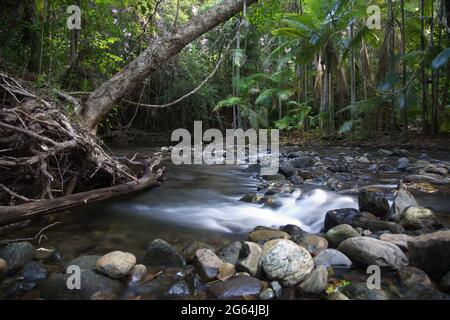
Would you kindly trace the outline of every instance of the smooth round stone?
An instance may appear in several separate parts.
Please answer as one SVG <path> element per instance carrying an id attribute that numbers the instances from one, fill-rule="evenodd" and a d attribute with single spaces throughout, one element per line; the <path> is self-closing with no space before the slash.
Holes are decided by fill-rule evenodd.
<path id="1" fill-rule="evenodd" d="M 136 258 L 133 254 L 120 251 L 115 251 L 107 254 L 98 259 L 96 263 L 96 269 L 112 278 L 118 279 L 127 276 L 132 270 L 136 263 Z"/>
<path id="2" fill-rule="evenodd" d="M 277 239 L 279 240 L 272 240 L 266 243 L 263 248 L 261 261 L 262 267 L 269 278 L 275 280 L 279 281 L 286 286 L 294 286 L 304 279 L 310 274 L 314 267 L 314 262 L 309 252 L 304 248 L 289 240 Z"/>
<path id="3" fill-rule="evenodd" d="M 147 269 L 145 265 L 140 264 L 136 264 L 138 265 L 135 265 L 131 272 L 130 281 L 131 282 L 138 282 L 142 281 L 147 273 Z"/>
<path id="4" fill-rule="evenodd" d="M 260 299 L 265 300 L 270 300 L 274 298 L 275 296 L 275 294 L 273 290 L 274 289 L 268 288 L 261 291 L 260 295 Z"/>
<path id="5" fill-rule="evenodd" d="M 316 255 L 321 251 L 328 248 L 328 241 L 324 238 L 319 236 L 313 235 L 309 235 L 311 236 L 306 236 L 300 243 L 299 245 L 307 250 L 310 254 L 315 255 Z"/>
<path id="6" fill-rule="evenodd" d="M 0 258 L 6 261 L 8 270 L 8 272 L 16 270 L 24 266 L 28 262 L 34 258 L 36 250 L 30 242 L 25 241 L 23 242 L 12 243 L 7 245 L 0 250 Z"/>
<path id="7" fill-rule="evenodd" d="M 427 274 L 424 271 L 414 267 L 409 266 L 405 266 L 398 271 L 398 274 L 400 281 L 401 284 L 406 287 L 415 287 L 419 285 L 427 286 L 431 286 L 431 281 Z"/>
<path id="8" fill-rule="evenodd" d="M 327 300 L 351 300 L 348 297 L 343 294 L 339 292 L 334 292 L 332 293 L 327 296 Z"/>
<path id="9" fill-rule="evenodd" d="M 329 242 L 331 246 L 336 247 L 343 241 L 349 238 L 356 237 L 360 236 L 360 234 L 351 226 L 347 224 L 342 224 L 337 226 L 336 226 L 327 231 L 326 236 L 326 237 Z"/>

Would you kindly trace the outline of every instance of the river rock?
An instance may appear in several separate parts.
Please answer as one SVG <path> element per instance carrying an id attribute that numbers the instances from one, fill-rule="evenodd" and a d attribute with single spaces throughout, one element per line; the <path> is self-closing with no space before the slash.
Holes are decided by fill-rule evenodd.
<path id="1" fill-rule="evenodd" d="M 275 293 L 274 293 L 273 289 L 269 288 L 265 288 L 267 289 L 262 290 L 259 296 L 261 300 L 270 300 L 274 298 L 275 297 Z"/>
<path id="2" fill-rule="evenodd" d="M 377 152 L 378 155 L 381 156 L 392 156 L 393 154 L 393 152 L 389 150 L 383 149 L 379 149 Z"/>
<path id="3" fill-rule="evenodd" d="M 253 276 L 259 275 L 261 267 L 261 259 L 262 249 L 257 243 L 251 242 L 245 242 L 242 250 L 241 255 L 242 259 L 238 261 L 238 266 Z"/>
<path id="4" fill-rule="evenodd" d="M 404 177 L 404 181 L 406 182 L 425 183 L 440 185 L 449 184 L 450 180 L 446 179 L 439 175 L 430 173 L 426 173 L 428 174 L 419 174 L 411 175 Z"/>
<path id="5" fill-rule="evenodd" d="M 409 266 L 405 266 L 398 270 L 398 275 L 401 285 L 408 288 L 414 287 L 420 285 L 427 286 L 431 286 L 432 284 L 430 279 L 426 273 L 424 271 L 414 267 Z"/>
<path id="6" fill-rule="evenodd" d="M 103 256 L 97 260 L 96 265 L 97 270 L 113 278 L 118 279 L 122 278 L 128 275 L 136 264 L 136 258 L 133 254 L 120 251 L 113 251 Z"/>
<path id="7" fill-rule="evenodd" d="M 289 234 L 291 240 L 297 244 L 301 242 L 308 233 L 303 230 L 299 227 L 295 225 L 285 225 L 287 226 L 280 227 L 280 230 Z"/>
<path id="8" fill-rule="evenodd" d="M 344 241 L 339 245 L 338 250 L 348 256 L 352 261 L 360 263 L 367 266 L 372 265 L 376 265 L 380 267 L 386 267 L 397 268 L 408 265 L 408 257 L 402 252 L 400 248 L 393 244 L 376 239 L 367 237 L 354 237 L 356 238 L 351 238 Z"/>
<path id="9" fill-rule="evenodd" d="M 222 248 L 218 250 L 217 254 L 220 259 L 224 262 L 230 263 L 231 264 L 236 265 L 239 259 L 240 253 L 242 249 L 243 246 L 241 242 L 237 241 L 235 241 Z"/>
<path id="10" fill-rule="evenodd" d="M 346 286 L 342 289 L 342 293 L 346 296 L 352 300 L 390 300 L 393 296 L 383 289 L 369 289 L 366 283 L 357 282 L 359 283 L 352 283 Z"/>
<path id="11" fill-rule="evenodd" d="M 31 261 L 25 264 L 20 272 L 20 277 L 22 277 L 25 281 L 34 282 L 42 280 L 46 278 L 47 276 L 47 271 L 43 265 L 42 264 L 35 261 Z"/>
<path id="12" fill-rule="evenodd" d="M 199 274 L 204 281 L 208 281 L 212 280 L 216 278 L 223 263 L 212 250 L 208 249 L 198 249 L 195 255 L 195 264 L 197 268 Z"/>
<path id="13" fill-rule="evenodd" d="M 386 219 L 388 217 L 390 209 L 389 204 L 386 198 L 382 195 L 377 192 L 366 189 L 361 189 L 358 195 L 358 199 L 359 209 L 360 212 L 369 212 L 382 219 Z"/>
<path id="14" fill-rule="evenodd" d="M 268 241 L 276 239 L 290 239 L 290 235 L 285 232 L 278 230 L 263 228 L 265 229 L 261 229 L 255 230 L 250 233 L 248 237 L 250 241 L 256 242 L 262 244 L 263 244 Z"/>
<path id="15" fill-rule="evenodd" d="M 257 202 L 258 198 L 258 195 L 256 193 L 252 192 L 246 194 L 238 200 L 240 201 L 248 203 L 253 203 Z"/>
<path id="16" fill-rule="evenodd" d="M 433 165 L 431 165 L 424 168 L 424 171 L 428 173 L 438 174 L 439 175 L 444 176 L 448 174 L 448 170 L 446 168 L 442 167 L 437 167 Z"/>
<path id="17" fill-rule="evenodd" d="M 405 300 L 450 300 L 450 295 L 446 294 L 428 286 L 417 285 L 417 286 L 412 287 L 407 290 L 402 298 Z"/>
<path id="18" fill-rule="evenodd" d="M 372 232 L 390 231 L 389 232 L 397 234 L 404 233 L 404 229 L 401 225 L 394 222 L 380 220 L 370 213 L 364 212 L 354 218 L 351 225 L 356 228 L 361 228 L 364 230 L 369 230 Z"/>
<path id="19" fill-rule="evenodd" d="M 224 262 L 219 269 L 219 271 L 217 277 L 218 279 L 223 281 L 229 278 L 234 275 L 236 270 L 234 265 L 230 263 Z"/>
<path id="20" fill-rule="evenodd" d="M 337 292 L 333 292 L 327 296 L 327 300 L 351 300 L 348 297 L 341 293 L 336 291 Z"/>
<path id="21" fill-rule="evenodd" d="M 132 270 L 130 276 L 130 282 L 133 283 L 140 282 L 143 280 L 147 273 L 147 269 L 145 265 L 140 264 L 136 264 Z"/>
<path id="22" fill-rule="evenodd" d="M 343 208 L 345 209 L 340 209 L 328 211 L 325 216 L 324 225 L 325 232 L 332 228 L 338 225 L 343 224 L 347 224 L 352 225 L 354 218 L 360 215 L 360 213 L 358 210 L 351 208 Z"/>
<path id="23" fill-rule="evenodd" d="M 291 162 L 294 167 L 299 169 L 303 169 L 311 167 L 314 165 L 314 160 L 310 157 L 298 157 Z"/>
<path id="24" fill-rule="evenodd" d="M 353 227 L 347 224 L 342 224 L 337 226 L 336 226 L 327 231 L 326 236 L 326 238 L 329 242 L 332 247 L 336 247 L 343 241 L 349 238 L 355 237 L 359 237 L 360 235 Z"/>
<path id="25" fill-rule="evenodd" d="M 306 249 L 310 253 L 314 256 L 318 254 L 321 251 L 328 248 L 328 242 L 325 238 L 318 236 L 314 235 L 310 235 L 305 237 L 304 238 L 300 243 L 299 245 Z"/>
<path id="26" fill-rule="evenodd" d="M 8 270 L 7 262 L 4 259 L 0 258 L 0 276 L 6 274 Z"/>
<path id="27" fill-rule="evenodd" d="M 11 243 L 7 245 L 0 250 L 0 258 L 6 261 L 8 272 L 12 272 L 24 266 L 28 262 L 35 257 L 36 250 L 30 242 L 25 241 L 23 242 Z"/>
<path id="28" fill-rule="evenodd" d="M 39 248 L 37 248 L 36 251 L 35 257 L 33 257 L 37 260 L 45 260 L 51 257 L 52 255 L 55 251 L 55 249 Z"/>
<path id="29" fill-rule="evenodd" d="M 418 206 L 417 202 L 412 194 L 406 190 L 402 188 L 398 192 L 394 200 L 391 210 L 390 219 L 391 219 L 396 222 L 399 222 L 404 212 L 410 207 L 414 207 Z"/>
<path id="30" fill-rule="evenodd" d="M 442 231 L 421 235 L 408 242 L 408 252 L 411 265 L 423 270 L 430 276 L 439 279 L 450 270 L 450 230 Z"/>
<path id="31" fill-rule="evenodd" d="M 297 290 L 306 295 L 318 295 L 326 289 L 328 280 L 328 272 L 325 266 L 321 265 L 314 269 L 308 277 L 297 286 Z"/>
<path id="32" fill-rule="evenodd" d="M 270 281 L 270 286 L 273 290 L 276 298 L 281 298 L 283 293 L 283 289 L 279 282 L 277 281 L 272 281 L 271 283 Z"/>
<path id="33" fill-rule="evenodd" d="M 66 300 L 89 300 L 94 293 L 99 292 L 117 295 L 122 291 L 123 285 L 119 280 L 111 278 L 96 271 L 96 263 L 100 256 L 83 256 L 73 260 L 66 265 L 69 266 L 78 266 L 80 269 L 80 289 L 72 290 L 68 289 L 67 282 L 72 283 L 69 278 L 73 279 L 74 273 L 66 274 L 52 273 L 47 279 L 43 281 L 41 289 L 41 296 L 45 299 L 55 300 L 59 299 Z"/>
<path id="34" fill-rule="evenodd" d="M 410 236 L 405 234 L 396 234 L 384 233 L 378 238 L 381 240 L 387 242 L 392 243 L 397 246 L 404 251 L 408 251 L 408 247 L 407 242 L 413 239 L 414 238 Z"/>
<path id="35" fill-rule="evenodd" d="M 178 253 L 175 248 L 162 239 L 154 239 L 149 245 L 147 249 L 146 256 L 146 260 L 149 265 L 157 265 L 169 267 L 183 267 L 186 263 L 185 258 Z"/>
<path id="36" fill-rule="evenodd" d="M 188 262 L 192 262 L 194 260 L 196 251 L 199 249 L 205 248 L 210 249 L 214 251 L 214 248 L 207 244 L 199 241 L 194 241 L 196 240 L 192 241 L 183 249 L 183 254 L 186 259 Z"/>
<path id="37" fill-rule="evenodd" d="M 402 216 L 400 223 L 406 230 L 412 230 L 427 229 L 438 228 L 442 226 L 439 220 L 435 214 L 429 209 L 422 207 L 409 207 Z"/>
<path id="38" fill-rule="evenodd" d="M 170 298 L 171 297 L 179 297 L 191 295 L 191 290 L 188 285 L 187 282 L 182 279 L 179 279 L 174 282 L 167 291 L 165 295 L 166 296 Z"/>
<path id="39" fill-rule="evenodd" d="M 237 297 L 247 296 L 252 295 L 258 295 L 261 291 L 261 284 L 259 280 L 253 277 L 247 276 L 237 276 L 228 280 L 214 283 L 209 286 L 209 291 L 215 298 L 220 299 L 227 299 Z"/>
<path id="40" fill-rule="evenodd" d="M 403 157 L 399 159 L 398 160 L 398 167 L 397 165 L 398 170 L 403 171 L 405 171 L 408 167 L 410 163 L 410 160 L 407 158 Z"/>
<path id="41" fill-rule="evenodd" d="M 292 183 L 297 186 L 300 185 L 302 185 L 304 182 L 303 178 L 295 174 L 291 176 L 289 177 L 291 178 L 289 178 Z"/>
<path id="42" fill-rule="evenodd" d="M 266 242 L 263 248 L 261 262 L 263 270 L 270 279 L 279 281 L 286 286 L 294 286 L 304 279 L 310 274 L 314 267 L 314 263 L 312 258 L 308 251 L 302 247 L 289 240 L 277 239 Z"/>
<path id="43" fill-rule="evenodd" d="M 294 174 L 295 173 L 295 169 L 291 162 L 290 161 L 286 161 L 280 165 L 279 172 L 284 175 L 284 176 L 288 178 Z"/>
<path id="44" fill-rule="evenodd" d="M 448 292 L 450 292 L 450 272 L 449 270 L 442 278 L 440 282 L 440 287 L 443 291 Z"/>
<path id="45" fill-rule="evenodd" d="M 335 268 L 350 268 L 352 265 L 352 261 L 345 255 L 339 251 L 334 249 L 326 249 L 321 251 L 318 255 L 314 257 L 314 262 L 316 266 L 325 266 L 326 268 L 330 267 Z"/>

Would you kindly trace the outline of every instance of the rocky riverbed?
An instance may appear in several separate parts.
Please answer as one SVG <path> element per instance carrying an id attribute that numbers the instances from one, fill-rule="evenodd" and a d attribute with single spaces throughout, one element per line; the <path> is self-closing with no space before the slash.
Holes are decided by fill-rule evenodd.
<path id="1" fill-rule="evenodd" d="M 110 250 L 96 248 L 94 244 L 78 236 L 66 241 L 64 246 L 47 246 L 45 241 L 23 241 L 13 242 L 0 248 L 0 294 L 1 298 L 44 299 L 231 299 L 323 299 L 336 300 L 359 299 L 377 300 L 398 299 L 450 299 L 450 234 L 446 212 L 438 212 L 427 206 L 429 198 L 437 197 L 443 201 L 449 198 L 450 166 L 448 159 L 397 149 L 366 152 L 358 149 L 340 149 L 339 153 L 308 151 L 293 146 L 283 148 L 279 175 L 260 177 L 260 165 L 250 165 L 244 169 L 246 173 L 259 181 L 254 190 L 240 196 L 242 203 L 277 211 L 283 204 L 283 199 L 295 197 L 296 192 L 311 184 L 318 185 L 341 194 L 354 195 L 357 199 L 357 207 L 339 208 L 316 215 L 321 218 L 318 226 L 307 230 L 298 225 L 256 226 L 239 239 L 222 241 L 204 241 L 197 239 L 174 243 L 172 238 L 161 239 L 149 237 L 147 245 L 139 250 L 109 243 Z M 369 289 L 367 283 L 369 266 L 379 266 L 381 271 L 381 289 Z M 69 290 L 67 284 L 71 277 L 70 266 L 78 266 L 81 273 L 80 289 Z M 161 154 L 167 157 L 171 148 L 162 148 Z"/>

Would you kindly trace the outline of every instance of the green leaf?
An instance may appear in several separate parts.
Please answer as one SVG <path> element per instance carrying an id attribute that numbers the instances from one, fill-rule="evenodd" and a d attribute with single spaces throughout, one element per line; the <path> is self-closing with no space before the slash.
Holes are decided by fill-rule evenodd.
<path id="1" fill-rule="evenodd" d="M 435 69 L 439 69 L 446 65 L 448 62 L 450 58 L 450 48 L 447 48 L 444 50 L 434 58 L 431 64 L 432 68 Z"/>

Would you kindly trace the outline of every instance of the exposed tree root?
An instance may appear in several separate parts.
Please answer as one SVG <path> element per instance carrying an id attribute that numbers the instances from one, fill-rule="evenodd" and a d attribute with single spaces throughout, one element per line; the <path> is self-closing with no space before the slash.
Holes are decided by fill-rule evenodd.
<path id="1" fill-rule="evenodd" d="M 78 121 L 71 119 L 59 108 L 45 99 L 26 90 L 19 82 L 0 72 L 0 188 L 2 192 L 0 198 L 0 225 L 28 219 L 34 216 L 57 211 L 85 203 L 96 201 L 158 185 L 163 170 L 155 170 L 158 159 L 140 161 L 128 160 L 121 162 L 107 154 L 98 143 L 97 139 L 86 130 L 78 125 Z M 130 169 L 130 165 L 144 167 L 143 174 L 140 178 Z M 63 99 L 70 102 L 71 98 L 63 95 Z"/>

